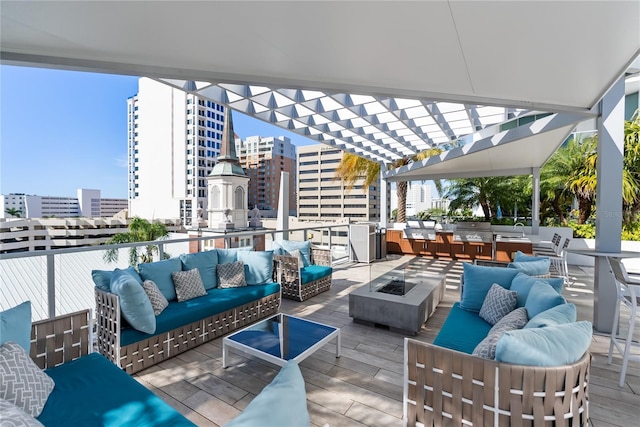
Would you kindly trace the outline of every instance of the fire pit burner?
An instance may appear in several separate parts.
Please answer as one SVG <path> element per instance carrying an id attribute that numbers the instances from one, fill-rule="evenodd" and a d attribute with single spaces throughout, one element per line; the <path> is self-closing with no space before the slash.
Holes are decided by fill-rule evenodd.
<path id="1" fill-rule="evenodd" d="M 385 293 L 393 295 L 406 295 L 414 286 L 415 288 L 415 283 L 407 282 L 400 280 L 393 280 L 376 291 L 378 292 Z"/>

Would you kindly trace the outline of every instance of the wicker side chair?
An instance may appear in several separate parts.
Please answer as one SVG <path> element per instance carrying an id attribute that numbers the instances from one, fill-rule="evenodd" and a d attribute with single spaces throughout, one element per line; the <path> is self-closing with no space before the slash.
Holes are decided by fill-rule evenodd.
<path id="1" fill-rule="evenodd" d="M 588 395 L 591 355 L 587 352 L 577 363 L 554 367 L 544 367 L 515 365 L 484 359 L 427 343 L 405 338 L 403 415 L 405 426 L 439 426 L 443 425 L 462 426 L 549 426 L 584 426 L 588 425 Z"/>
<path id="2" fill-rule="evenodd" d="M 332 270 L 328 275 L 310 280 L 306 280 L 305 268 L 299 258 L 295 256 L 281 255 L 274 255 L 274 259 L 278 265 L 277 270 L 278 280 L 280 283 L 282 291 L 282 297 L 299 301 L 303 301 L 330 289 L 332 281 Z M 311 246 L 311 263 L 310 267 L 316 266 L 331 267 L 332 263 L 331 253 L 330 249 Z"/>

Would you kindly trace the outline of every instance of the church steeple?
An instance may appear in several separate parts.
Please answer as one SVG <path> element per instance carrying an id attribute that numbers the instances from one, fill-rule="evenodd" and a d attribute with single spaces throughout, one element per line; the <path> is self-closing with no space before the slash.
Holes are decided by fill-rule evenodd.
<path id="1" fill-rule="evenodd" d="M 233 127 L 233 122 L 230 108 L 225 106 L 224 123 L 224 131 L 222 137 L 220 153 L 217 159 L 217 163 L 212 170 L 209 176 L 233 175 L 240 176 L 247 176 L 241 166 L 237 157 L 235 145 L 235 133 Z"/>

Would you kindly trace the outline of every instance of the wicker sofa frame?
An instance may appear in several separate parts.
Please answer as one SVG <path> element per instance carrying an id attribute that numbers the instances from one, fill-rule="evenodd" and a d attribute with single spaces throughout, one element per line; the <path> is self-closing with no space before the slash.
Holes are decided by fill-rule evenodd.
<path id="1" fill-rule="evenodd" d="M 332 275 L 327 276 L 304 284 L 301 283 L 301 272 L 302 266 L 297 257 L 282 255 L 274 255 L 274 259 L 277 263 L 277 275 L 282 288 L 282 297 L 299 301 L 303 301 L 330 289 L 332 281 Z M 332 263 L 331 253 L 330 249 L 327 249 L 311 246 L 311 264 L 315 265 L 331 267 Z"/>
<path id="2" fill-rule="evenodd" d="M 549 426 L 584 426 L 588 425 L 588 391 L 591 357 L 588 351 L 577 363 L 556 367 L 544 367 L 513 365 L 479 358 L 471 355 L 405 338 L 404 383 L 404 425 L 409 426 L 437 426 L 446 425 L 489 426 Z"/>
<path id="3" fill-rule="evenodd" d="M 32 323 L 30 353 L 30 357 L 40 369 L 51 368 L 76 359 L 88 354 L 91 347 L 91 339 L 90 328 L 91 322 L 90 309 L 39 321 Z"/>
<path id="4" fill-rule="evenodd" d="M 278 312 L 281 299 L 279 292 L 206 318 L 125 346 L 120 345 L 121 314 L 118 296 L 95 288 L 96 305 L 97 347 L 99 352 L 128 373 L 132 374 L 154 365 L 197 346 L 262 319 Z"/>

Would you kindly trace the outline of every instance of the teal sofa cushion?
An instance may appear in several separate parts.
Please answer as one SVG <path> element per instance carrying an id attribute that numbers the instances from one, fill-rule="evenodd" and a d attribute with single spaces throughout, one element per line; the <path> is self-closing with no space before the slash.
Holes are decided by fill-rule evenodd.
<path id="1" fill-rule="evenodd" d="M 30 354 L 31 327 L 31 301 L 26 301 L 18 305 L 7 310 L 0 312 L 0 345 L 10 341 L 14 342 L 24 349 L 27 354 Z"/>
<path id="2" fill-rule="evenodd" d="M 134 328 L 142 332 L 153 334 L 156 329 L 156 318 L 150 300 L 142 286 L 129 274 L 125 271 L 117 269 L 113 272 L 110 286 L 111 292 L 119 296 L 120 307 L 122 315 L 127 322 Z"/>
<path id="3" fill-rule="evenodd" d="M 150 263 L 143 263 L 138 266 L 142 280 L 150 280 L 154 281 L 162 293 L 168 301 L 176 300 L 177 296 L 171 274 L 173 272 L 182 270 L 182 261 L 178 257 Z"/>
<path id="4" fill-rule="evenodd" d="M 545 256 L 535 256 L 526 254 L 518 250 L 514 256 L 513 262 L 528 262 L 545 260 L 549 261 L 549 258 Z"/>
<path id="5" fill-rule="evenodd" d="M 456 302 L 453 306 L 433 344 L 443 347 L 469 354 L 472 354 L 477 345 L 488 335 L 492 325 L 482 319 L 475 313 L 460 308 L 460 303 Z"/>
<path id="6" fill-rule="evenodd" d="M 110 292 L 110 283 L 113 272 L 113 270 L 92 270 L 91 273 L 94 284 L 101 290 L 106 292 Z M 130 274 L 142 285 L 143 282 L 135 268 L 131 267 L 122 270 Z"/>
<path id="7" fill-rule="evenodd" d="M 241 251 L 237 253 L 238 261 L 244 262 L 245 280 L 248 285 L 260 285 L 273 282 L 273 251 Z"/>
<path id="8" fill-rule="evenodd" d="M 526 300 L 525 304 L 529 317 L 533 318 L 539 314 L 551 308 L 561 304 L 565 304 L 566 302 L 563 296 L 561 295 L 547 283 L 538 280 L 532 287 Z"/>
<path id="9" fill-rule="evenodd" d="M 251 251 L 251 248 L 247 247 L 243 248 L 218 249 L 215 250 L 218 256 L 218 264 L 225 264 L 239 261 L 238 260 L 238 252 Z"/>
<path id="10" fill-rule="evenodd" d="M 542 312 L 530 319 L 524 327 L 525 328 L 537 328 L 557 325 L 575 322 L 577 319 L 576 306 L 572 303 L 567 303 L 558 305 Z"/>
<path id="11" fill-rule="evenodd" d="M 540 328 L 531 328 L 507 332 L 498 340 L 495 357 L 497 361 L 520 365 L 541 366 L 560 366 L 575 363 L 585 354 L 591 342 L 592 336 L 592 323 L 587 321 L 576 322 Z"/>
<path id="12" fill-rule="evenodd" d="M 516 262 L 515 261 L 508 264 L 508 268 L 512 268 L 516 269 L 521 272 L 531 276 L 542 275 L 549 274 L 550 261 L 548 258 L 543 260 L 530 261 Z"/>
<path id="13" fill-rule="evenodd" d="M 509 290 L 513 278 L 518 274 L 518 270 L 506 268 L 478 266 L 468 263 L 463 263 L 463 269 L 464 273 L 463 280 L 464 285 L 460 305 L 461 309 L 478 312 L 480 309 L 489 290 L 494 283 L 496 283 Z"/>
<path id="14" fill-rule="evenodd" d="M 197 268 L 200 274 L 204 286 L 207 290 L 212 289 L 218 286 L 216 270 L 218 262 L 218 254 L 216 250 L 212 250 L 196 253 L 179 255 L 182 265 L 182 270 L 188 271 Z"/>
<path id="15" fill-rule="evenodd" d="M 147 334 L 132 328 L 121 329 L 121 345 L 125 346 L 152 336 L 161 334 L 193 322 L 197 322 L 205 318 L 273 294 L 280 292 L 280 285 L 276 283 L 236 288 L 215 288 L 207 291 L 207 295 L 182 302 L 173 301 L 156 319 L 156 331 L 152 334 Z"/>
<path id="16" fill-rule="evenodd" d="M 564 278 L 560 277 L 556 278 L 535 278 L 523 273 L 518 273 L 512 281 L 510 289 L 516 291 L 518 295 L 517 307 L 524 307 L 532 286 L 537 282 L 543 282 L 549 284 L 559 294 L 561 294 L 564 282 Z"/>
<path id="17" fill-rule="evenodd" d="M 304 379 L 296 361 L 290 360 L 283 366 L 278 374 L 249 404 L 240 415 L 225 425 L 225 427 L 287 427 L 310 426 L 310 420 L 308 412 Z"/>
<path id="18" fill-rule="evenodd" d="M 327 266 L 310 265 L 301 269 L 301 284 L 305 284 L 331 275 L 332 273 L 332 268 Z"/>
<path id="19" fill-rule="evenodd" d="M 45 371 L 55 381 L 55 387 L 38 419 L 41 423 L 47 426 L 84 427 L 88 426 L 123 427 L 152 427 L 195 426 L 191 422 L 158 397 L 104 357 L 96 352 Z"/>
<path id="20" fill-rule="evenodd" d="M 277 255 L 287 255 L 291 252 L 295 250 L 299 250 L 303 260 L 304 267 L 311 265 L 311 241 L 298 241 L 282 240 L 280 241 L 274 241 L 273 244 L 274 253 Z"/>

